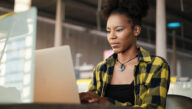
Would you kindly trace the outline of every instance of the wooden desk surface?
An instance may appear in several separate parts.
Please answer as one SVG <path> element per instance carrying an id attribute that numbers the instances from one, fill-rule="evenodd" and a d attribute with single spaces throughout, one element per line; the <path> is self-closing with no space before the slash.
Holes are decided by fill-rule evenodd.
<path id="1" fill-rule="evenodd" d="M 105 106 L 105 105 L 89 104 L 80 104 L 82 105 L 76 104 L 0 104 L 0 109 L 141 109 L 141 108 L 125 107 L 115 106 L 111 105 Z"/>

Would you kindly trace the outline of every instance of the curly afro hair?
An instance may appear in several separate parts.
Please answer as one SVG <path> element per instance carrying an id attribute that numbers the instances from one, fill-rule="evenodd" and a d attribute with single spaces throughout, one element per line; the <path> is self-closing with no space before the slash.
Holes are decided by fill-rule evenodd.
<path id="1" fill-rule="evenodd" d="M 103 6 L 102 13 L 103 17 L 107 19 L 111 14 L 116 13 L 123 14 L 132 19 L 133 25 L 141 25 L 141 21 L 143 17 L 147 15 L 147 12 L 149 8 L 148 3 L 148 1 L 146 0 L 107 0 L 106 4 Z"/>

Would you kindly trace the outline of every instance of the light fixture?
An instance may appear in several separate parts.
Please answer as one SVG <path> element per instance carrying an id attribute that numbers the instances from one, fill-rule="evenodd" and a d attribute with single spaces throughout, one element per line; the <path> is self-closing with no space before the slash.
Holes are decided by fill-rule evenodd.
<path id="1" fill-rule="evenodd" d="M 181 26 L 181 23 L 179 22 L 170 22 L 172 23 L 168 23 L 167 26 L 169 28 L 177 28 Z"/>

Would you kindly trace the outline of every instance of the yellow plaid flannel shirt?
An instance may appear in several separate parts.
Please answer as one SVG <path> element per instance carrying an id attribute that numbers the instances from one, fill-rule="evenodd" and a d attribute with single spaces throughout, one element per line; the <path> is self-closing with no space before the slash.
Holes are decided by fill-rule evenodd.
<path id="1" fill-rule="evenodd" d="M 164 109 L 166 104 L 166 98 L 169 87 L 170 81 L 170 72 L 168 63 L 162 58 L 160 57 L 155 56 L 151 56 L 148 51 L 144 50 L 142 47 L 138 47 L 139 52 L 138 57 L 138 65 L 135 66 L 134 75 L 134 94 L 135 100 L 134 105 L 129 102 L 125 102 L 123 103 L 119 101 L 109 98 L 108 99 L 111 103 L 116 105 L 127 106 L 140 107 L 151 109 Z M 93 72 L 93 78 L 89 86 L 88 91 L 94 92 L 95 93 L 102 97 L 105 97 L 105 93 L 107 85 L 110 84 L 111 79 L 112 77 L 114 66 L 117 56 L 118 55 L 114 54 L 96 66 Z"/>

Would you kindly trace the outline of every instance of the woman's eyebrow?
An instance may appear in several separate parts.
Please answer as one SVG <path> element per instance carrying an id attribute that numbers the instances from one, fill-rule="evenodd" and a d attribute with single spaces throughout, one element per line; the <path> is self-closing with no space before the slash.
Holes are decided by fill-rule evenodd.
<path id="1" fill-rule="evenodd" d="M 119 25 L 114 27 L 115 29 L 119 27 L 125 27 L 123 26 Z M 110 27 L 105 28 L 108 29 L 110 29 Z"/>

